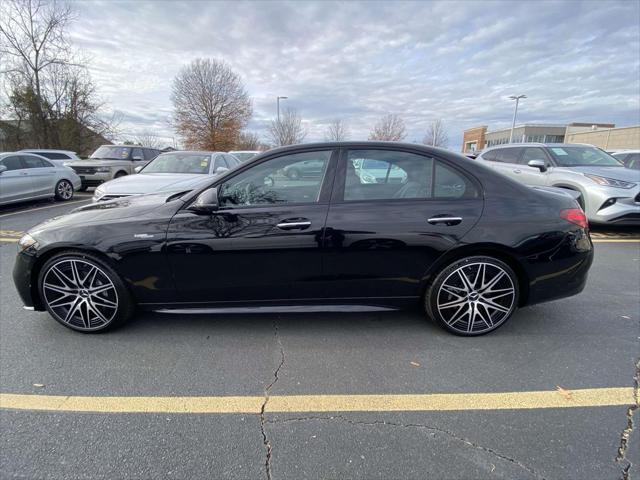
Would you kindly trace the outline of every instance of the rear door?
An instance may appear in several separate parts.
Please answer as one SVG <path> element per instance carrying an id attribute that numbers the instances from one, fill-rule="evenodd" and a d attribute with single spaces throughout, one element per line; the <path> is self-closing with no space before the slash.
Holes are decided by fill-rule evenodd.
<path id="1" fill-rule="evenodd" d="M 56 177 L 55 172 L 55 167 L 52 163 L 45 159 L 35 155 L 23 154 L 22 159 L 25 170 L 30 179 L 33 190 L 33 194 L 37 196 L 54 195 Z"/>
<path id="2" fill-rule="evenodd" d="M 483 206 L 481 191 L 476 181 L 443 160 L 399 149 L 381 148 L 352 148 L 343 150 L 335 183 L 325 231 L 326 252 L 324 259 L 323 284 L 325 294 L 328 298 L 359 302 L 368 298 L 395 300 L 414 299 L 420 295 L 425 273 L 439 256 L 457 244 L 464 235 L 479 219 Z M 376 166 L 380 172 L 374 174 L 371 168 L 360 168 L 367 164 Z M 387 174 L 379 173 L 386 168 Z"/>
<path id="3" fill-rule="evenodd" d="M 523 149 L 520 147 L 505 147 L 496 150 L 495 162 L 493 166 L 495 170 L 507 176 L 519 181 L 523 181 L 520 175 L 522 171 L 519 161 L 520 156 Z"/>
<path id="4" fill-rule="evenodd" d="M 0 203 L 6 203 L 30 198 L 34 196 L 32 183 L 22 161 L 21 155 L 10 155 L 0 161 L 0 165 L 6 166 L 6 170 L 0 173 Z"/>
<path id="5" fill-rule="evenodd" d="M 322 235 L 327 215 L 331 188 L 337 160 L 333 149 L 300 149 L 300 151 L 273 156 L 225 178 L 218 186 L 220 209 L 212 214 L 197 214 L 186 209 L 176 214 L 170 223 L 167 239 L 167 252 L 181 300 L 190 303 L 217 303 L 304 299 L 319 296 L 317 287 L 322 271 Z M 291 179 L 283 173 L 289 165 L 312 159 L 324 163 L 323 174 L 313 178 Z"/>

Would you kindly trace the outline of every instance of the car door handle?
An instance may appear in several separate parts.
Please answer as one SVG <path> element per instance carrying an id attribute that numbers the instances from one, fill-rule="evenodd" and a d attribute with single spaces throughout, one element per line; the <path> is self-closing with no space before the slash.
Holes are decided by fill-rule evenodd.
<path id="1" fill-rule="evenodd" d="M 520 174 L 521 172 L 521 170 L 519 169 L 514 169 L 513 172 L 517 174 Z"/>
<path id="2" fill-rule="evenodd" d="M 301 220 L 289 221 L 286 220 L 281 222 L 276 225 L 279 228 L 283 230 L 291 230 L 298 229 L 303 230 L 308 228 L 311 226 L 311 222 L 307 220 Z"/>
<path id="3" fill-rule="evenodd" d="M 20 172 L 20 175 L 27 176 L 28 174 L 28 172 Z"/>
<path id="4" fill-rule="evenodd" d="M 449 226 L 457 225 L 462 222 L 462 218 L 453 216 L 435 216 L 427 220 L 428 223 L 434 225 L 443 223 Z"/>

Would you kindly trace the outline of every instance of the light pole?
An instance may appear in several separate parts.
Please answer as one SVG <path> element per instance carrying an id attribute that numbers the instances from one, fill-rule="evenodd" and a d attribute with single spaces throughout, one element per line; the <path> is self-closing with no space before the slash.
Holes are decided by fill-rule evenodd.
<path id="1" fill-rule="evenodd" d="M 280 100 L 282 99 L 286 99 L 289 97 L 285 96 L 277 96 L 277 117 L 278 123 L 280 120 Z"/>
<path id="2" fill-rule="evenodd" d="M 508 98 L 516 101 L 511 130 L 510 135 L 509 143 L 512 143 L 513 139 L 513 136 L 516 120 L 518 108 L 519 100 L 528 97 L 525 95 L 513 95 Z"/>

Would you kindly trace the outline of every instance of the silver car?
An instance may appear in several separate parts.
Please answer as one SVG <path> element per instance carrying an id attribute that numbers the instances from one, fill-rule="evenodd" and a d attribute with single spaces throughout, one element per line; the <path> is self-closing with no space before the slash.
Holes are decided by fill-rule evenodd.
<path id="1" fill-rule="evenodd" d="M 626 168 L 616 159 L 602 150 L 590 145 L 521 143 L 491 147 L 485 150 L 476 159 L 480 161 L 486 161 L 497 171 L 526 184 L 558 187 L 576 191 L 580 194 L 578 201 L 592 224 L 640 225 L 640 171 Z"/>
<path id="2" fill-rule="evenodd" d="M 200 184 L 205 176 L 216 175 L 227 171 L 241 163 L 229 153 L 220 152 L 175 151 L 160 155 L 144 167 L 140 169 L 138 174 L 125 176 L 109 181 L 97 187 L 94 193 L 93 202 L 104 201 L 127 196 L 151 193 L 191 190 Z"/>
<path id="3" fill-rule="evenodd" d="M 47 159 L 38 155 L 19 152 L 0 153 L 0 205 L 24 201 L 54 197 L 63 201 L 73 199 L 74 191 L 81 187 L 81 181 L 77 174 L 69 168 L 62 166 L 56 166 Z"/>

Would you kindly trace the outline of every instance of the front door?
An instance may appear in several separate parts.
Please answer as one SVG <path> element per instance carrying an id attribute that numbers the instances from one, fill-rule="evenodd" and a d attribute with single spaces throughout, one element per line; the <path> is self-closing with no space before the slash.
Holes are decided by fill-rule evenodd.
<path id="1" fill-rule="evenodd" d="M 318 295 L 316 286 L 322 271 L 322 235 L 326 219 L 331 188 L 337 160 L 331 149 L 313 150 L 302 150 L 297 153 L 288 153 L 266 159 L 255 165 L 251 165 L 217 182 L 220 209 L 212 214 L 202 215 L 185 209 L 176 214 L 170 223 L 167 240 L 167 252 L 181 300 L 188 303 L 245 302 L 268 300 L 272 301 L 311 298 Z M 289 167 L 304 161 L 313 161 L 322 163 L 322 173 L 316 176 L 291 178 L 285 174 Z"/>
<path id="2" fill-rule="evenodd" d="M 323 280 L 327 297 L 362 303 L 363 299 L 385 299 L 399 300 L 416 298 L 420 295 L 425 273 L 439 256 L 457 244 L 464 235 L 478 220 L 482 210 L 483 201 L 475 182 L 454 167 L 434 158 L 397 149 L 350 149 L 343 152 L 333 192 L 333 197 L 326 225 L 326 249 Z"/>
<path id="3" fill-rule="evenodd" d="M 539 147 L 523 147 L 523 151 L 519 160 L 520 165 L 518 168 L 520 177 L 522 182 L 528 185 L 544 186 L 548 185 L 548 170 L 542 173 L 539 168 L 527 166 L 531 160 L 540 160 L 544 162 L 548 169 L 552 168 L 551 163 L 543 149 Z"/>

